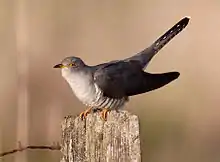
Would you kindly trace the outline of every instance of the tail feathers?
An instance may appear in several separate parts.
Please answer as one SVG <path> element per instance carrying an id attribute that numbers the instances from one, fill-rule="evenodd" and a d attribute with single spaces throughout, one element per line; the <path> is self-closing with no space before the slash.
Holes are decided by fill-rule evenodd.
<path id="1" fill-rule="evenodd" d="M 169 72 L 165 73 L 157 74 L 145 73 L 144 79 L 142 83 L 142 84 L 134 86 L 136 87 L 129 91 L 127 91 L 127 95 L 130 96 L 131 96 L 147 92 L 160 88 L 168 84 L 179 77 L 180 73 L 178 72 Z"/>
<path id="2" fill-rule="evenodd" d="M 189 21 L 189 19 L 190 18 L 186 17 L 181 20 L 175 25 L 170 29 L 163 35 L 152 44 L 150 48 L 151 48 L 153 53 L 155 54 L 163 47 L 175 36 L 183 30 L 187 25 Z"/>
<path id="3" fill-rule="evenodd" d="M 175 36 L 179 33 L 188 25 L 189 19 L 188 17 L 185 17 L 176 24 L 164 34 L 159 38 L 149 47 L 145 49 L 136 55 L 131 57 L 125 60 L 128 60 L 126 61 L 132 60 L 136 60 L 140 62 L 142 67 L 145 68 L 156 53 L 163 47 Z"/>

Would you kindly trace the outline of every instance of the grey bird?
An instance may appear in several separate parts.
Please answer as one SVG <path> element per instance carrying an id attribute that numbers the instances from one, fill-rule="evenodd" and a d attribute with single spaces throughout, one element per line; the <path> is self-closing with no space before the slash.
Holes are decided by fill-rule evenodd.
<path id="1" fill-rule="evenodd" d="M 117 60 L 93 66 L 90 66 L 84 63 L 81 58 L 73 56 L 64 58 L 61 63 L 54 66 L 54 68 L 62 68 L 61 72 L 63 77 L 69 84 L 72 90 L 78 99 L 90 108 L 80 114 L 80 118 L 84 119 L 91 110 L 96 109 L 101 109 L 101 116 L 105 121 L 107 118 L 107 112 L 114 109 L 118 110 L 120 108 L 128 101 L 129 97 L 140 94 L 160 88 L 174 80 L 178 78 L 180 74 L 179 72 L 171 72 L 155 74 L 149 73 L 144 71 L 150 61 L 160 49 L 164 46 L 176 35 L 186 27 L 189 21 L 188 17 L 182 19 L 164 34 L 155 41 L 152 45 L 135 55 L 131 57 L 127 58 L 123 60 Z"/>

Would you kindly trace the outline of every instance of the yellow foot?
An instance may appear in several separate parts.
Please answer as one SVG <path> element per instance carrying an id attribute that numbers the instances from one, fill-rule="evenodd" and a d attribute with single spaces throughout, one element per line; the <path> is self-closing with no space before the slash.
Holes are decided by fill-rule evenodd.
<path id="1" fill-rule="evenodd" d="M 102 119 L 105 121 L 107 120 L 107 112 L 110 110 L 106 108 L 102 110 L 100 114 Z"/>
<path id="2" fill-rule="evenodd" d="M 87 109 L 81 113 L 80 114 L 79 116 L 82 120 L 86 118 L 87 115 L 91 112 L 92 108 L 89 108 Z"/>

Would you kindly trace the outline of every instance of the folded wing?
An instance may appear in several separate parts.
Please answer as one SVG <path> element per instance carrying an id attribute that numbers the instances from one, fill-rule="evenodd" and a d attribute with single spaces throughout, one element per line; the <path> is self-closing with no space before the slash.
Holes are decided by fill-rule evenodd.
<path id="1" fill-rule="evenodd" d="M 129 96 L 131 96 L 143 93 L 159 88 L 167 84 L 177 78 L 178 78 L 179 74 L 178 72 L 171 72 L 160 74 L 153 74 L 147 73 L 143 71 L 141 66 L 140 65 L 137 61 L 120 61 L 115 63 L 109 64 L 98 69 L 94 72 L 94 79 L 95 83 L 103 92 L 105 96 L 113 98 L 121 98 Z"/>

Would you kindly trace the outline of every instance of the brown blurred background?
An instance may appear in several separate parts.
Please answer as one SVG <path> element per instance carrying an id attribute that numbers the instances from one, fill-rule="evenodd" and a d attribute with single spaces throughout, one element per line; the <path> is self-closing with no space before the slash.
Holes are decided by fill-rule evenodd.
<path id="1" fill-rule="evenodd" d="M 181 74 L 180 78 L 162 89 L 146 94 L 133 97 L 125 109 L 139 116 L 141 124 L 141 141 L 143 162 L 220 162 L 220 89 L 220 1 L 216 0 L 120 0 L 62 0 L 0 0 L 0 106 L 0 152 L 16 148 L 19 139 L 23 144 L 46 145 L 60 140 L 60 124 L 65 115 L 76 115 L 86 108 L 75 97 L 67 84 L 62 78 L 59 72 L 51 67 L 65 57 L 70 55 L 79 56 L 88 64 L 96 64 L 106 61 L 127 57 L 138 52 L 149 45 L 184 16 L 191 16 L 190 24 L 153 59 L 147 70 L 151 72 L 164 72 L 178 70 Z M 0 159 L 5 162 L 47 162 L 51 161 L 58 162 L 61 155 L 58 151 L 40 151 L 36 150 L 13 154 Z"/>

